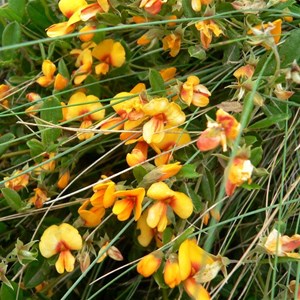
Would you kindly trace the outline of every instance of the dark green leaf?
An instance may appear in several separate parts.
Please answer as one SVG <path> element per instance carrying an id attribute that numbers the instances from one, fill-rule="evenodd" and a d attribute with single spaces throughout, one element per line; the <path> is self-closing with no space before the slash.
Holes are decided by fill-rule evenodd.
<path id="1" fill-rule="evenodd" d="M 181 233 L 180 237 L 176 239 L 174 243 L 172 248 L 172 252 L 176 252 L 179 248 L 182 242 L 183 242 L 191 236 L 191 235 L 194 231 L 194 227 L 190 227 L 187 229 L 182 233 Z"/>
<path id="2" fill-rule="evenodd" d="M 102 13 L 97 15 L 97 19 L 103 23 L 106 23 L 110 25 L 117 25 L 121 23 L 121 19 L 119 15 L 111 13 Z"/>
<path id="3" fill-rule="evenodd" d="M 140 183 L 143 179 L 146 174 L 147 174 L 147 170 L 142 166 L 136 166 L 133 170 L 133 174 L 138 183 Z"/>
<path id="4" fill-rule="evenodd" d="M 201 180 L 200 189 L 201 193 L 206 201 L 211 202 L 213 202 L 215 198 L 215 181 L 213 176 L 209 170 L 204 170 L 203 175 Z"/>
<path id="5" fill-rule="evenodd" d="M 2 188 L 1 191 L 7 203 L 12 209 L 17 211 L 21 211 L 26 205 L 21 199 L 21 198 L 17 192 L 11 189 L 7 188 Z"/>
<path id="6" fill-rule="evenodd" d="M 253 166 L 254 164 L 255 168 L 260 162 L 263 156 L 263 151 L 262 147 L 257 147 L 253 149 L 252 148 L 251 153 L 250 160 Z"/>
<path id="7" fill-rule="evenodd" d="M 165 89 L 164 82 L 162 77 L 158 71 L 154 69 L 150 69 L 149 74 L 149 79 L 151 87 L 153 92 L 156 92 L 161 95 L 165 95 L 166 94 Z"/>
<path id="8" fill-rule="evenodd" d="M 191 4 L 191 0 L 182 0 L 182 4 L 183 12 L 185 16 L 185 17 L 190 18 L 195 17 L 196 15 L 195 11 L 192 8 Z"/>
<path id="9" fill-rule="evenodd" d="M 173 230 L 169 227 L 167 227 L 164 231 L 162 236 L 162 240 L 163 244 L 166 244 L 171 241 L 173 234 Z"/>
<path id="10" fill-rule="evenodd" d="M 250 145 L 254 144 L 257 140 L 257 137 L 253 136 L 246 136 L 244 137 L 246 145 L 250 146 Z"/>
<path id="11" fill-rule="evenodd" d="M 21 40 L 21 31 L 19 23 L 18 24 L 15 20 L 14 22 L 8 24 L 5 28 L 3 32 L 2 39 L 2 47 L 19 44 Z M 4 51 L 2 55 L 3 59 L 7 60 L 15 58 L 17 54 L 16 50 L 13 51 L 9 50 L 8 51 Z"/>
<path id="12" fill-rule="evenodd" d="M 24 15 L 25 11 L 25 0 L 9 0 L 8 3 L 8 7 L 17 14 L 19 18 L 15 20 L 21 22 L 22 19 Z"/>
<path id="13" fill-rule="evenodd" d="M 48 99 L 44 102 L 41 113 L 41 119 L 45 120 L 48 123 L 57 124 L 63 118 L 61 105 L 59 100 L 53 97 L 53 98 Z M 42 141 L 45 146 L 49 146 L 51 143 L 55 142 L 60 135 L 61 133 L 61 129 L 57 128 L 51 128 L 41 127 L 41 129 Z M 49 124 L 45 124 L 50 126 L 52 126 Z"/>
<path id="14" fill-rule="evenodd" d="M 10 146 L 10 141 L 13 141 L 15 137 L 12 133 L 8 133 L 4 134 L 4 135 L 0 137 L 0 158 L 3 155 Z"/>
<path id="15" fill-rule="evenodd" d="M 253 124 L 246 129 L 249 130 L 253 130 L 266 128 L 270 127 L 275 124 L 276 124 L 281 121 L 287 120 L 289 119 L 289 115 L 287 114 L 282 114 L 278 115 L 274 115 L 263 119 Z"/>
<path id="16" fill-rule="evenodd" d="M 245 189 L 248 190 L 248 191 L 261 189 L 261 186 L 258 184 L 254 183 L 248 184 L 249 183 L 245 183 L 241 186 Z"/>
<path id="17" fill-rule="evenodd" d="M 70 75 L 67 67 L 63 59 L 60 59 L 58 65 L 58 72 L 63 76 L 66 78 L 70 78 Z"/>
<path id="18" fill-rule="evenodd" d="M 10 281 L 12 282 L 10 282 L 13 288 L 14 289 L 12 289 L 5 284 L 2 283 L 2 285 L 0 291 L 0 299 L 7 300 L 22 300 L 23 298 L 23 292 L 21 288 L 19 287 L 17 283 Z"/>

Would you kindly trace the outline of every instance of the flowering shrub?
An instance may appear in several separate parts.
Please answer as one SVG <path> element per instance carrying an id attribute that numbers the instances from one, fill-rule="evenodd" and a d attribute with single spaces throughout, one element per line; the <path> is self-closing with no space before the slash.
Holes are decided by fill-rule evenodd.
<path id="1" fill-rule="evenodd" d="M 2 34 L 0 53 L 1 71 L 0 94 L 0 241 L 0 299 L 92 299 L 96 297 L 114 299 L 298 299 L 300 287 L 297 265 L 299 258 L 299 137 L 300 31 L 299 26 L 300 6 L 294 1 L 145 0 L 133 1 L 111 0 L 70 1 L 8 0 L 0 9 L 0 30 Z"/>

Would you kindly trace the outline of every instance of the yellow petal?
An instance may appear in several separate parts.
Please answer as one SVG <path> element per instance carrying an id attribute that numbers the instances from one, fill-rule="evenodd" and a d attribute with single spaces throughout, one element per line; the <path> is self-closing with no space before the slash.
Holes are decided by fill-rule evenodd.
<path id="1" fill-rule="evenodd" d="M 138 220 L 137 223 L 137 229 L 140 230 L 140 233 L 137 238 L 138 241 L 141 246 L 146 247 L 149 245 L 154 236 L 154 232 L 152 228 L 148 226 L 147 222 L 146 221 L 148 213 L 148 208 L 141 216 Z"/>
<path id="2" fill-rule="evenodd" d="M 56 225 L 52 225 L 45 230 L 40 240 L 39 247 L 41 254 L 46 258 L 48 258 L 58 253 L 57 248 L 58 243 L 59 245 L 60 240 L 60 236 L 59 227 Z"/>
<path id="3" fill-rule="evenodd" d="M 193 211 L 193 205 L 192 201 L 186 194 L 179 192 L 174 192 L 174 195 L 170 203 L 169 204 L 177 215 L 181 218 L 184 219 L 186 219 L 191 216 L 191 215 Z"/>
<path id="4" fill-rule="evenodd" d="M 55 264 L 56 269 L 59 274 L 65 273 L 64 272 L 65 269 L 68 272 L 72 272 L 74 268 L 75 260 L 74 256 L 72 255 L 70 251 L 62 251 L 60 254 L 58 259 Z"/>
<path id="5" fill-rule="evenodd" d="M 155 200 L 163 201 L 170 198 L 174 196 L 175 192 L 169 188 L 167 184 L 163 182 L 156 182 L 151 185 L 147 192 L 147 196 Z"/>
<path id="6" fill-rule="evenodd" d="M 205 288 L 200 284 L 197 284 L 194 278 L 189 278 L 184 281 L 184 288 L 187 293 L 192 299 L 197 300 L 207 300 L 211 299 L 209 294 Z"/>
<path id="7" fill-rule="evenodd" d="M 70 250 L 80 250 L 82 247 L 82 240 L 81 236 L 76 228 L 69 224 L 65 223 L 64 223 L 59 226 L 60 236 L 61 234 L 61 239 Z"/>
<path id="8" fill-rule="evenodd" d="M 54 24 L 47 28 L 46 31 L 48 37 L 55 37 L 65 35 L 71 33 L 75 30 L 75 25 L 69 25 L 68 22 L 64 22 L 60 23 Z"/>
<path id="9" fill-rule="evenodd" d="M 87 2 L 84 0 L 75 0 L 77 1 L 69 0 L 60 0 L 58 4 L 60 11 L 68 18 L 69 18 L 73 15 L 75 11 L 87 5 Z"/>
<path id="10" fill-rule="evenodd" d="M 122 46 L 120 42 L 115 42 L 113 45 L 111 53 L 111 65 L 115 67 L 119 67 L 123 65 L 125 61 L 125 50 L 123 46 Z"/>
<path id="11" fill-rule="evenodd" d="M 111 53 L 113 48 L 114 42 L 114 40 L 112 39 L 106 39 L 99 43 L 92 51 L 92 55 L 99 60 L 102 61 L 107 62 L 105 61 Z"/>
<path id="12" fill-rule="evenodd" d="M 154 228 L 158 227 L 159 225 L 158 231 L 163 232 L 167 225 L 168 220 L 167 219 L 166 212 L 167 214 L 167 204 L 162 201 L 159 201 L 155 203 L 149 208 L 147 219 L 146 220 L 149 227 Z"/>
<path id="13" fill-rule="evenodd" d="M 152 253 L 151 253 L 141 259 L 137 265 L 137 272 L 143 276 L 145 277 L 149 277 L 150 276 L 157 271 L 160 266 L 161 262 L 161 255 L 156 255 Z"/>

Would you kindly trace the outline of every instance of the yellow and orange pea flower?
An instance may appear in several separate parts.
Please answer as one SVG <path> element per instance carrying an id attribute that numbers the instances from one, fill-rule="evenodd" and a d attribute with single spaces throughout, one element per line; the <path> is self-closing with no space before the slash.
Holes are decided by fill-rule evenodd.
<path id="1" fill-rule="evenodd" d="M 49 60 L 44 60 L 42 64 L 42 70 L 43 76 L 39 77 L 36 81 L 39 85 L 43 87 L 47 87 L 54 83 L 54 89 L 57 90 L 61 90 L 65 88 L 68 84 L 68 79 L 63 76 L 59 73 L 55 76 L 53 75 L 56 71 L 56 67 L 54 63 L 53 63 Z"/>
<path id="2" fill-rule="evenodd" d="M 155 251 L 145 256 L 141 259 L 137 265 L 137 272 L 143 276 L 144 277 L 149 277 L 155 273 L 159 268 L 161 264 L 163 255 L 164 254 L 160 251 Z"/>
<path id="3" fill-rule="evenodd" d="M 124 190 L 116 191 L 114 194 L 115 199 L 121 199 L 115 201 L 112 211 L 117 217 L 119 221 L 124 221 L 128 219 L 133 211 L 134 211 L 134 220 L 136 221 L 140 218 L 142 211 L 142 203 L 144 199 L 145 193 L 145 189 L 143 188 L 135 188 L 137 189 L 128 190 Z"/>
<path id="4" fill-rule="evenodd" d="M 79 39 L 83 42 L 88 42 L 92 40 L 95 34 L 95 33 L 89 31 L 92 31 L 96 29 L 96 26 L 91 24 L 87 24 L 89 25 L 86 25 L 79 30 L 79 33 L 82 33 L 79 35 Z M 86 33 L 84 32 L 89 32 L 91 33 Z M 81 34 L 84 33 L 85 33 L 85 34 Z"/>
<path id="5" fill-rule="evenodd" d="M 197 274 L 201 269 L 207 265 L 210 265 L 214 263 L 214 259 L 205 251 L 197 245 L 196 240 L 192 239 L 187 239 L 180 245 L 178 253 L 178 261 L 181 281 L 183 282 L 184 289 L 191 298 L 197 300 L 203 300 L 210 299 L 210 296 L 206 289 L 203 287 L 199 281 L 197 283 Z"/>
<path id="6" fill-rule="evenodd" d="M 102 219 L 105 214 L 105 209 L 102 203 L 100 203 L 97 205 L 93 204 L 90 199 L 86 199 L 83 203 L 78 210 L 78 213 L 80 217 L 83 222 L 83 225 L 87 227 L 95 227 L 101 223 Z"/>
<path id="7" fill-rule="evenodd" d="M 200 31 L 200 37 L 201 43 L 204 49 L 207 50 L 209 47 L 212 41 L 213 35 L 217 37 L 218 37 L 222 34 L 224 34 L 222 30 L 214 21 L 209 19 L 209 20 L 200 21 L 195 24 L 197 30 Z"/>
<path id="8" fill-rule="evenodd" d="M 88 47 L 81 50 L 82 49 L 74 49 L 69 53 L 72 55 L 77 55 L 77 59 L 76 60 L 75 65 L 78 69 L 73 73 L 74 75 L 74 84 L 77 85 L 81 84 L 87 77 L 88 75 L 92 73 L 93 58 L 91 49 Z"/>
<path id="9" fill-rule="evenodd" d="M 105 75 L 109 70 L 110 67 L 121 67 L 125 62 L 126 57 L 124 56 L 126 55 L 125 50 L 121 43 L 113 40 L 114 39 L 106 39 L 101 42 L 96 46 L 93 48 L 92 53 L 93 57 L 94 57 L 100 61 L 100 64 L 96 65 L 95 69 L 95 73 L 98 75 L 103 74 Z"/>
<path id="10" fill-rule="evenodd" d="M 163 50 L 167 51 L 166 50 L 170 49 L 170 53 L 169 51 L 170 56 L 175 57 L 177 56 L 180 50 L 181 44 L 181 37 L 179 34 L 175 33 L 171 33 L 163 38 L 162 43 L 163 41 Z"/>
<path id="11" fill-rule="evenodd" d="M 77 92 L 72 95 L 68 102 L 65 116 L 66 120 L 80 119 L 82 123 L 81 124 L 80 128 L 83 129 L 89 128 L 92 125 L 93 121 L 98 121 L 103 119 L 105 114 L 105 109 L 104 111 L 103 106 L 99 101 L 99 100 L 96 96 L 92 95 L 85 96 L 87 95 L 82 92 Z M 93 137 L 94 133 L 92 132 L 77 132 L 77 136 L 79 140 L 89 139 L 89 138 Z"/>
<path id="12" fill-rule="evenodd" d="M 43 156 L 43 160 L 44 164 L 42 166 L 34 168 L 34 173 L 38 175 L 42 172 L 53 172 L 55 169 L 56 163 L 54 158 L 56 154 L 53 152 L 49 153 L 45 153 Z"/>
<path id="13" fill-rule="evenodd" d="M 155 239 L 156 245 L 157 247 L 161 247 L 163 245 L 162 240 L 162 233 L 158 232 L 156 228 L 151 228 L 147 223 L 147 219 L 149 208 L 147 208 L 142 214 L 138 221 L 137 222 L 137 228 L 140 232 L 140 233 L 137 237 L 138 242 L 141 246 L 146 247 L 150 244 L 153 238 Z"/>
<path id="14" fill-rule="evenodd" d="M 227 176 L 227 180 L 226 182 L 225 189 L 227 196 L 231 196 L 234 192 L 237 186 L 238 187 L 242 185 L 242 184 L 246 182 L 251 183 L 251 177 L 254 167 L 251 162 L 247 157 L 240 156 L 236 156 L 233 160 L 231 164 L 232 165 L 227 166 L 225 170 L 225 176 Z"/>
<path id="15" fill-rule="evenodd" d="M 10 175 L 12 176 L 4 177 L 3 180 L 9 180 L 4 183 L 4 186 L 13 190 L 18 191 L 22 189 L 28 185 L 29 181 L 29 174 L 25 174 L 19 175 L 21 173 L 25 171 L 23 170 L 16 170 Z M 17 176 L 16 178 L 10 179 L 11 177 L 15 177 L 13 176 Z"/>
<path id="16" fill-rule="evenodd" d="M 60 172 L 59 177 L 57 184 L 57 186 L 59 189 L 63 189 L 68 185 L 70 178 L 70 171 L 68 170 L 64 170 L 66 171 Z"/>
<path id="17" fill-rule="evenodd" d="M 168 127 L 168 124 L 165 128 L 165 134 L 163 139 L 158 143 L 152 143 L 151 146 L 157 154 L 159 154 L 155 159 L 155 165 L 158 166 L 168 164 L 172 159 L 173 158 L 171 150 L 178 146 L 182 146 L 187 144 L 191 142 L 191 139 L 189 133 L 180 128 L 175 128 L 169 125 Z M 167 151 L 170 151 L 166 153 L 163 153 Z"/>
<path id="18" fill-rule="evenodd" d="M 189 76 L 186 82 L 182 84 L 180 91 L 180 96 L 183 101 L 189 106 L 192 104 L 198 107 L 204 107 L 208 105 L 209 103 L 209 98 L 211 94 L 207 88 L 204 85 L 200 84 L 200 79 L 196 76 Z"/>
<path id="19" fill-rule="evenodd" d="M 59 254 L 58 260 L 56 261 L 55 266 L 58 273 L 62 274 L 65 270 L 68 272 L 72 272 L 74 269 L 75 259 L 70 250 L 80 250 L 82 247 L 82 238 L 77 229 L 70 225 L 71 224 L 63 223 L 60 226 L 54 225 L 47 228 L 43 233 L 40 240 L 39 245 L 40 254 L 46 258 L 50 258 L 54 255 Z"/>
<path id="20" fill-rule="evenodd" d="M 40 188 L 36 188 L 35 190 L 34 188 L 34 196 L 29 199 L 29 203 L 33 204 L 36 208 L 40 208 L 44 206 L 43 205 L 47 200 L 47 195 L 46 191 Z"/>
<path id="21" fill-rule="evenodd" d="M 148 13 L 153 15 L 158 14 L 161 10 L 162 4 L 167 1 L 165 0 L 142 0 L 140 3 L 139 7 L 142 8 Z"/>
<path id="22" fill-rule="evenodd" d="M 212 121 L 208 121 L 207 125 L 207 129 L 202 132 L 197 141 L 197 146 L 200 151 L 208 151 L 214 149 L 220 145 L 223 147 L 223 151 L 227 151 L 227 143 L 231 143 L 235 140 L 238 135 L 240 128 L 240 123 L 232 116 L 226 112 L 222 109 L 218 109 L 216 116 L 216 122 Z"/>
<path id="23" fill-rule="evenodd" d="M 163 274 L 165 283 L 171 288 L 173 288 L 181 283 L 181 277 L 179 264 L 178 260 L 178 256 L 176 254 L 172 253 L 168 258 L 165 264 Z"/>
<path id="24" fill-rule="evenodd" d="M 296 234 L 290 237 L 286 235 L 282 235 L 275 229 L 273 229 L 265 240 L 261 245 L 267 253 L 271 255 L 275 255 L 280 257 L 284 257 L 284 256 L 293 258 L 300 259 L 300 254 L 292 251 L 296 250 L 295 249 L 300 247 L 300 235 Z"/>
<path id="25" fill-rule="evenodd" d="M 211 0 L 191 0 L 191 4 L 192 8 L 195 12 L 200 12 L 201 10 L 202 5 L 207 5 L 211 3 L 213 1 Z"/>
<path id="26" fill-rule="evenodd" d="M 264 24 L 257 25 L 251 28 L 247 33 L 248 34 L 254 35 L 258 39 L 253 41 L 254 44 L 258 44 L 263 46 L 267 50 L 271 49 L 273 46 L 278 44 L 280 40 L 281 36 L 282 28 L 282 20 L 280 19 L 275 20 L 275 21 Z"/>
<path id="27" fill-rule="evenodd" d="M 0 87 L 0 103 L 2 107 L 7 108 L 9 107 L 9 103 L 7 98 L 6 100 L 6 98 L 9 94 L 10 87 L 9 86 L 5 84 L 1 84 Z"/>
<path id="28" fill-rule="evenodd" d="M 157 228 L 158 232 L 163 232 L 168 224 L 167 211 L 168 206 L 182 219 L 186 219 L 192 215 L 193 209 L 193 204 L 191 199 L 184 193 L 171 190 L 166 183 L 162 182 L 156 182 L 151 185 L 147 192 L 147 196 L 155 201 L 149 208 L 147 219 L 147 223 L 149 227 L 153 228 Z"/>
<path id="29" fill-rule="evenodd" d="M 149 145 L 145 142 L 143 141 L 139 141 L 136 145 L 131 152 L 126 155 L 126 161 L 127 163 L 130 167 L 141 164 L 147 160 L 148 150 Z"/>
<path id="30" fill-rule="evenodd" d="M 25 110 L 26 114 L 30 116 L 36 115 L 39 109 L 42 107 L 43 103 L 42 101 L 38 101 L 42 99 L 41 98 L 39 94 L 33 92 L 29 92 L 31 93 L 26 94 L 26 99 L 30 102 L 39 102 L 29 107 Z"/>
<path id="31" fill-rule="evenodd" d="M 170 68 L 166 68 L 159 71 L 160 74 L 164 81 L 165 82 L 167 82 L 173 79 L 174 79 L 175 75 L 177 71 L 176 67 L 168 67 Z"/>
<path id="32" fill-rule="evenodd" d="M 116 189 L 116 186 L 114 182 L 110 180 L 104 180 L 108 177 L 104 176 L 101 177 L 104 182 L 101 182 L 95 185 L 93 188 L 94 193 L 91 198 L 91 203 L 95 206 L 102 205 L 106 208 L 110 207 L 114 204 L 115 200 L 114 193 Z"/>
<path id="33" fill-rule="evenodd" d="M 181 109 L 179 105 L 173 102 L 170 103 L 167 98 L 155 98 L 146 104 L 141 108 L 146 116 L 150 117 L 150 120 L 146 122 L 143 126 L 143 140 L 149 144 L 161 142 L 164 138 L 165 134 L 164 128 L 168 125 L 176 127 L 184 123 L 186 118 L 185 114 Z"/>

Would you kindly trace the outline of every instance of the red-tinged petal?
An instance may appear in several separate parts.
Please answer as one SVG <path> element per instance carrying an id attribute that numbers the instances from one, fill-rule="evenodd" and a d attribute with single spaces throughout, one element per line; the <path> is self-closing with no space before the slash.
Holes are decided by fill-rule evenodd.
<path id="1" fill-rule="evenodd" d="M 285 252 L 289 252 L 295 250 L 295 249 L 300 247 L 300 235 L 298 234 L 297 234 L 290 237 L 286 236 L 282 236 L 281 240 L 282 244 L 282 250 Z"/>
<path id="2" fill-rule="evenodd" d="M 191 215 L 193 211 L 193 204 L 191 199 L 185 194 L 181 192 L 174 192 L 174 197 L 173 195 L 172 199 L 169 204 L 177 215 L 181 218 L 184 219 L 186 219 L 191 216 Z"/>
<path id="3" fill-rule="evenodd" d="M 75 0 L 77 1 L 69 0 L 60 0 L 58 4 L 60 11 L 68 18 L 70 18 L 74 13 L 74 12 L 83 7 L 87 5 L 87 2 L 84 0 Z"/>
<path id="4" fill-rule="evenodd" d="M 202 132 L 197 141 L 197 146 L 200 151 L 208 151 L 216 148 L 220 145 L 221 141 L 221 137 L 218 133 L 218 130 L 217 130 L 209 128 Z"/>
<path id="5" fill-rule="evenodd" d="M 200 284 L 197 284 L 194 278 L 189 278 L 185 280 L 183 284 L 185 290 L 190 297 L 195 300 L 207 300 L 211 299 L 209 294 L 205 288 Z"/>
<path id="6" fill-rule="evenodd" d="M 234 195 L 233 194 L 234 192 L 237 186 L 238 185 L 233 184 L 231 181 L 227 180 L 225 188 L 226 194 L 228 196 Z"/>
<path id="7" fill-rule="evenodd" d="M 137 265 L 137 272 L 143 276 L 145 277 L 149 277 L 157 271 L 160 266 L 162 260 L 161 257 L 162 256 L 160 253 L 156 254 L 157 253 L 152 253 L 145 256 L 143 257 Z"/>
<path id="8" fill-rule="evenodd" d="M 97 13 L 102 13 L 103 11 L 99 5 L 98 3 L 93 3 L 87 6 L 83 9 L 81 10 L 80 15 L 80 19 L 83 21 L 87 21 L 92 18 L 96 16 Z"/>
<path id="9" fill-rule="evenodd" d="M 64 35 L 71 33 L 75 30 L 75 24 L 71 25 L 68 24 L 68 22 L 64 22 L 60 23 L 54 24 L 47 28 L 46 31 L 48 37 L 56 37 Z"/>
<path id="10" fill-rule="evenodd" d="M 69 80 L 63 76 L 59 73 L 55 76 L 54 85 L 54 89 L 59 91 L 65 89 L 67 87 Z"/>

